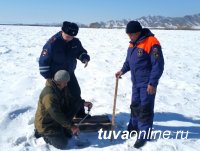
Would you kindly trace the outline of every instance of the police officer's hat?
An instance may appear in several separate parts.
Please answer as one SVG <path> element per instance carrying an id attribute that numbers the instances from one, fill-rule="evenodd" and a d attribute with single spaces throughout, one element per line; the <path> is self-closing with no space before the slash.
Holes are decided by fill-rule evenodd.
<path id="1" fill-rule="evenodd" d="M 67 34 L 71 36 L 76 36 L 78 32 L 79 28 L 77 24 L 75 23 L 70 22 L 66 21 L 64 21 L 62 27 L 62 31 Z"/>

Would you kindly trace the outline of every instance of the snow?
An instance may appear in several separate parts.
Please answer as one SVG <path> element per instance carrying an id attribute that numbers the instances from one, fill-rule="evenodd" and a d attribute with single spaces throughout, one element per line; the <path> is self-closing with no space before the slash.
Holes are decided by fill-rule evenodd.
<path id="1" fill-rule="evenodd" d="M 61 28 L 55 27 L 39 27 L 17 26 L 0 26 L 0 99 L 0 141 L 1 151 L 22 151 L 38 151 L 49 150 L 56 151 L 57 149 L 51 146 L 47 146 L 42 139 L 36 140 L 33 136 L 33 131 L 34 127 L 33 123 L 39 95 L 46 82 L 39 73 L 38 64 L 38 59 L 43 46 L 48 39 Z M 200 139 L 200 66 L 199 62 L 200 58 L 199 50 L 200 40 L 200 31 L 151 30 L 161 42 L 165 59 L 165 70 L 159 84 L 156 99 L 154 125 L 154 130 L 168 130 L 175 132 L 178 130 L 189 131 L 188 139 L 158 139 L 148 143 L 139 150 L 146 151 L 199 151 Z M 84 69 L 84 65 L 78 62 L 76 73 L 78 80 L 82 90 L 82 97 L 87 100 L 92 102 L 94 106 L 91 112 L 92 115 L 108 114 L 111 118 L 113 104 L 115 81 L 114 75 L 121 67 L 125 58 L 129 40 L 123 29 L 80 29 L 78 36 L 82 42 L 83 46 L 87 49 L 91 57 L 88 67 Z M 131 88 L 130 73 L 127 73 L 119 82 L 116 115 L 116 122 L 115 131 L 125 130 L 129 119 L 130 110 L 129 108 L 131 96 Z M 117 150 L 137 150 L 133 146 L 135 139 L 123 140 L 119 138 L 110 143 L 110 140 L 98 140 L 98 133 L 88 133 L 90 134 L 81 133 L 80 138 L 89 140 L 91 145 L 81 149 L 74 146 L 74 138 L 69 141 L 68 149 L 75 150 Z"/>

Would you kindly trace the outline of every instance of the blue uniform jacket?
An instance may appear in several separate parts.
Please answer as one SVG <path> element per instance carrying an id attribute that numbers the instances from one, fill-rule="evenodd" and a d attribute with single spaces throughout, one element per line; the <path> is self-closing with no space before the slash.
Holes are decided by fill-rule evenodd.
<path id="1" fill-rule="evenodd" d="M 56 34 L 48 40 L 46 44 L 44 45 L 43 50 L 40 56 L 39 61 L 39 67 L 40 73 L 43 77 L 47 79 L 49 78 L 53 78 L 54 74 L 59 70 L 66 70 L 70 73 L 73 73 L 76 67 L 77 63 L 77 59 L 83 61 L 86 59 L 88 62 L 90 59 L 89 55 L 87 55 L 87 51 L 83 48 L 81 42 L 80 43 L 79 39 L 75 38 L 69 42 L 64 41 L 64 40 L 62 37 L 61 32 L 59 32 Z"/>
<path id="2" fill-rule="evenodd" d="M 131 78 L 134 85 L 134 86 L 141 87 L 145 87 L 149 84 L 155 87 L 157 87 L 159 79 L 161 76 L 163 72 L 164 68 L 164 60 L 160 44 L 159 42 L 154 36 L 149 29 L 145 28 L 144 28 L 140 36 L 136 42 L 131 42 L 127 51 L 127 56 L 123 66 L 121 70 L 124 74 L 129 71 L 131 71 Z"/>

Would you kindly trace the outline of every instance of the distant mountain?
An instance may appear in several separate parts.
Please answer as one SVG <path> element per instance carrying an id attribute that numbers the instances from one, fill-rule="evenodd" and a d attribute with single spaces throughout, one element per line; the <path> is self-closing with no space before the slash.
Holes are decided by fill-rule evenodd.
<path id="1" fill-rule="evenodd" d="M 172 17 L 154 16 L 148 16 L 135 19 L 133 20 L 136 20 L 140 22 L 144 27 L 156 28 L 173 29 L 200 29 L 200 12 L 199 14 L 191 15 L 187 15 L 183 17 Z M 132 19 L 126 20 L 128 19 L 124 19 L 122 20 L 112 20 L 105 22 L 99 22 L 91 23 L 89 26 L 89 27 L 94 28 L 125 28 L 127 23 Z"/>
<path id="2" fill-rule="evenodd" d="M 140 18 L 134 19 L 130 19 L 114 20 L 110 20 L 106 22 L 98 22 L 90 23 L 89 25 L 78 23 L 79 27 L 86 28 L 125 28 L 127 24 L 130 20 L 135 20 L 139 21 L 142 25 L 144 27 L 152 28 L 167 29 L 200 29 L 200 12 L 199 14 L 191 15 L 187 15 L 183 17 L 173 17 L 155 16 L 145 16 Z M 13 24 L 11 25 L 29 26 L 54 26 L 58 27 L 62 26 L 62 23 L 49 23 L 45 24 L 38 23 L 34 24 Z M 9 25 L 11 24 L 0 24 L 3 25 Z"/>

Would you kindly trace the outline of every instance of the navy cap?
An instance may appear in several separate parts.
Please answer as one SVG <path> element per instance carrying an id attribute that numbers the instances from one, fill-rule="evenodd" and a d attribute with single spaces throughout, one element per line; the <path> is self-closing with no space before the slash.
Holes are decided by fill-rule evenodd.
<path id="1" fill-rule="evenodd" d="M 127 24 L 126 28 L 126 32 L 127 34 L 130 33 L 134 33 L 141 32 L 142 31 L 142 27 L 140 23 L 137 21 L 131 21 Z"/>

